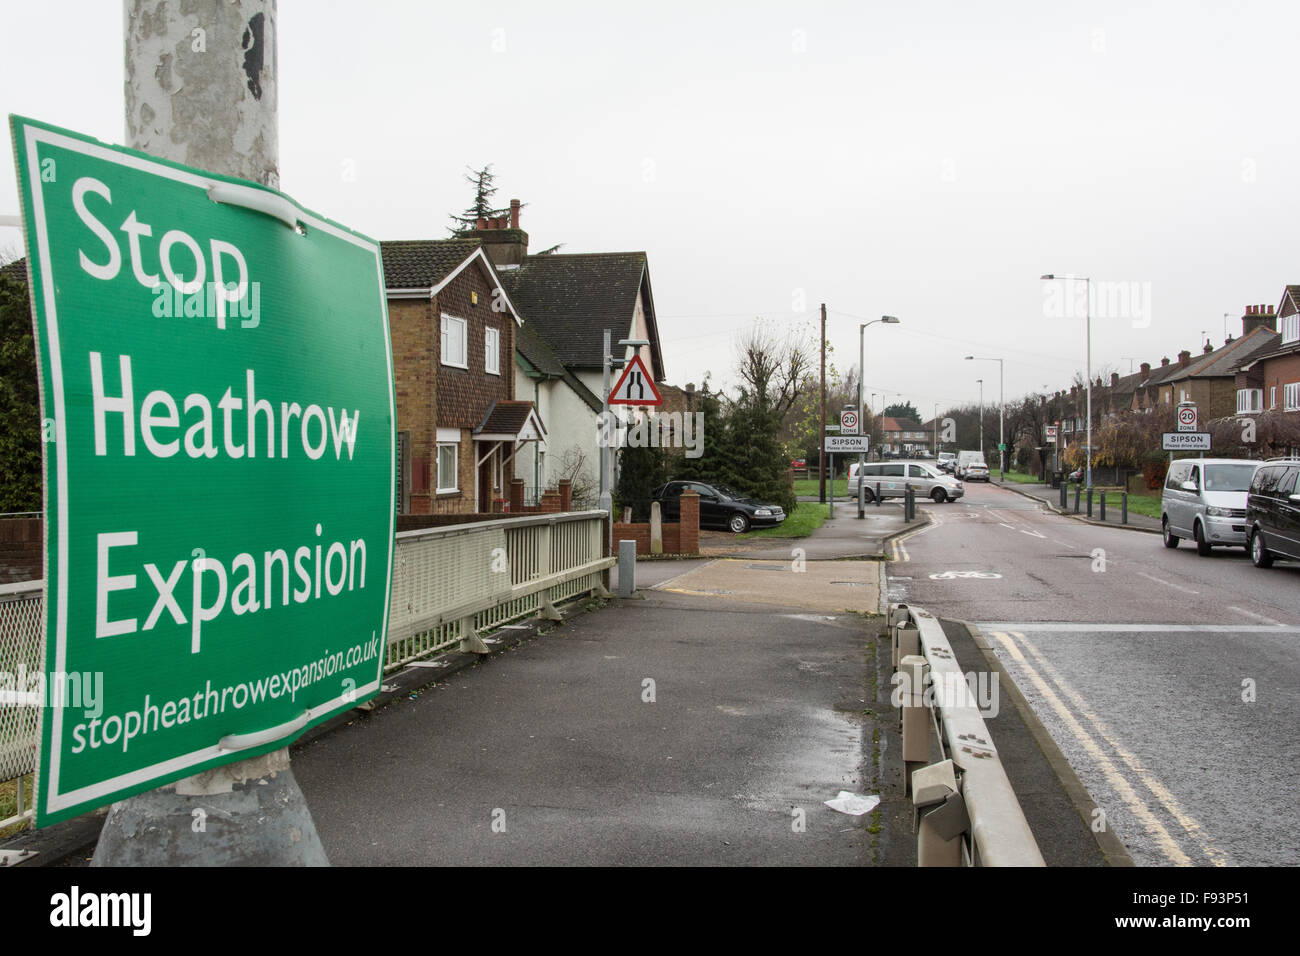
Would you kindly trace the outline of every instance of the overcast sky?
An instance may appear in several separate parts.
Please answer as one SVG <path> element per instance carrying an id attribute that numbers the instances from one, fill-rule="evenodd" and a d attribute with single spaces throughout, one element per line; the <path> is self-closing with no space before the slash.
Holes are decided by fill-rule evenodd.
<path id="1" fill-rule="evenodd" d="M 1295 39 L 1300 33 L 1300 4 L 1289 2 L 734 3 L 402 2 L 335 3 L 281 0 L 279 7 L 281 187 L 303 204 L 377 238 L 444 238 L 449 214 L 470 203 L 465 167 L 495 165 L 501 204 L 519 197 L 534 250 L 564 242 L 564 252 L 644 250 L 648 255 L 669 382 L 730 381 L 736 336 L 758 317 L 812 335 L 818 303 L 826 302 L 836 365 L 856 365 L 859 322 L 892 313 L 903 323 L 867 329 L 868 390 L 910 400 L 922 411 L 975 400 L 981 374 L 987 401 L 996 400 L 997 364 L 962 361 L 967 353 L 1005 358 L 1006 397 L 1065 386 L 1084 361 L 1084 320 L 1037 279 L 1048 272 L 1092 276 L 1125 314 L 1093 318 L 1093 368 L 1120 371 L 1213 340 L 1239 334 L 1244 305 L 1280 302 L 1283 284 L 1300 282 L 1300 160 Z M 0 64 L 4 109 L 120 143 L 123 137 L 122 11 L 119 2 L 3 2 L 5 52 Z M 12 162 L 0 166 L 0 215 L 18 212 Z M 18 230 L 0 227 L 0 248 L 18 245 Z"/>

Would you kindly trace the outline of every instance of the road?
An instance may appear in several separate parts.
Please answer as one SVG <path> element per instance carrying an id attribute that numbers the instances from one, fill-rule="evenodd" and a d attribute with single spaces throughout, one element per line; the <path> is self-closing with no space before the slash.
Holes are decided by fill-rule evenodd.
<path id="1" fill-rule="evenodd" d="M 898 540 L 889 567 L 889 598 L 922 606 L 941 616 L 973 622 L 984 633 L 1113 828 L 1139 865 L 1297 865 L 1300 845 L 1290 828 L 1300 804 L 1296 759 L 1300 693 L 1300 565 L 1280 564 L 1266 571 L 1254 568 L 1243 549 L 1219 550 L 1203 559 L 1188 545 L 1166 550 L 1158 535 L 1094 525 L 1054 514 L 1009 489 L 967 484 L 968 496 L 955 504 L 923 506 L 935 523 Z"/>

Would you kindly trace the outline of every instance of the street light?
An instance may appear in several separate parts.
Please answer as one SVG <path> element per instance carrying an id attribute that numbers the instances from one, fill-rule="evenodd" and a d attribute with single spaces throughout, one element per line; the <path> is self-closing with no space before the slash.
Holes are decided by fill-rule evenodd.
<path id="1" fill-rule="evenodd" d="M 1086 443 L 1085 456 L 1086 486 L 1091 489 L 1091 455 L 1092 451 L 1091 434 L 1091 364 L 1090 303 L 1091 279 L 1085 276 L 1045 274 L 1040 277 L 1042 281 L 1064 280 L 1077 281 L 1084 281 L 1086 285 L 1085 315 L 1086 319 L 1086 373 L 1085 377 L 1086 393 Z"/>
<path id="2" fill-rule="evenodd" d="M 1004 448 L 1005 444 L 1004 429 L 1004 385 L 1003 368 L 1004 360 L 999 358 L 968 356 L 964 359 L 969 360 L 994 361 L 998 362 L 1000 369 L 999 398 L 999 450 L 1000 478 L 1005 481 L 1005 453 Z"/>
<path id="3" fill-rule="evenodd" d="M 860 334 L 860 358 L 858 392 L 858 403 L 859 415 L 861 416 L 863 405 L 863 385 L 865 370 L 864 331 L 870 325 L 879 323 L 890 324 L 899 324 L 901 319 L 890 315 L 884 315 L 879 319 L 860 324 L 859 330 Z M 865 461 L 865 453 L 859 452 L 859 476 Z"/>
<path id="4" fill-rule="evenodd" d="M 982 391 L 983 379 L 981 378 L 976 380 L 979 385 L 979 426 L 980 452 L 982 460 L 984 456 L 983 428 L 982 424 L 983 414 L 983 408 Z"/>

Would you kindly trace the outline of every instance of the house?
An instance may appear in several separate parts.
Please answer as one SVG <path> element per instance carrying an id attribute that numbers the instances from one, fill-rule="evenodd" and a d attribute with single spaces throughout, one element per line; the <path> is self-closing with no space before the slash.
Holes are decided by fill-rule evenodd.
<path id="1" fill-rule="evenodd" d="M 1237 411 L 1236 377 L 1239 366 L 1250 363 L 1253 358 L 1275 349 L 1280 338 L 1273 328 L 1273 311 L 1251 306 L 1243 318 L 1243 335 L 1214 350 L 1208 341 L 1204 344 L 1201 355 L 1193 359 L 1188 351 L 1180 352 L 1178 366 L 1163 378 L 1158 387 L 1160 404 L 1191 402 L 1197 405 L 1200 417 L 1206 421 L 1233 415 Z"/>
<path id="2" fill-rule="evenodd" d="M 907 457 L 930 457 L 933 437 L 933 431 L 927 429 L 920 423 L 913 420 L 881 416 L 881 453 Z"/>
<path id="3" fill-rule="evenodd" d="M 1277 329 L 1272 348 L 1258 353 L 1249 361 L 1241 364 L 1237 370 L 1234 382 L 1238 414 L 1250 414 L 1262 411 L 1279 411 L 1290 417 L 1300 418 L 1300 285 L 1289 285 L 1284 288 L 1282 300 L 1275 313 L 1272 307 L 1257 306 L 1248 308 L 1248 315 L 1253 309 L 1256 316 L 1263 315 L 1269 326 Z"/>
<path id="4" fill-rule="evenodd" d="M 398 512 L 413 514 L 459 514 L 497 510 L 507 494 L 517 458 L 526 446 L 544 443 L 546 431 L 532 401 L 516 400 L 513 355 L 522 322 L 481 244 L 473 239 L 393 241 L 381 243 L 395 375 L 399 466 Z"/>
<path id="5" fill-rule="evenodd" d="M 460 233 L 464 239 L 478 241 L 498 270 L 498 277 L 528 331 L 518 337 L 514 377 L 517 395 L 534 401 L 548 427 L 545 445 L 534 450 L 530 475 L 526 467 L 519 472 L 533 489 L 551 486 L 564 477 L 573 481 L 573 499 L 591 501 L 597 492 L 600 460 L 598 417 L 603 407 L 603 332 L 609 329 L 615 355 L 626 361 L 639 350 L 629 347 L 618 349 L 617 341 L 636 338 L 650 343 L 639 351 L 656 383 L 665 379 L 646 253 L 642 252 L 528 255 L 528 234 L 519 228 L 519 201 L 513 200 L 509 217 L 480 221 L 477 228 Z"/>

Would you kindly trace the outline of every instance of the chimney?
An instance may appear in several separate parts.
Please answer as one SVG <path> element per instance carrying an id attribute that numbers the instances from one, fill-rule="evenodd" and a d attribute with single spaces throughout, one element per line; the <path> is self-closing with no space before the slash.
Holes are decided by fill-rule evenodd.
<path id="1" fill-rule="evenodd" d="M 486 254 L 496 268 L 521 265 L 527 255 L 528 234 L 519 228 L 520 200 L 510 201 L 509 217 L 501 216 L 489 219 L 479 218 L 475 229 L 458 231 L 457 238 L 479 239 Z"/>
<path id="2" fill-rule="evenodd" d="M 1072 399 L 1076 397 L 1077 391 L 1077 386 L 1073 385 L 1070 388 L 1070 396 Z"/>
<path id="3" fill-rule="evenodd" d="M 1179 366 L 1186 369 L 1190 363 L 1190 351 L 1186 350 L 1182 350 L 1178 355 Z"/>
<path id="4" fill-rule="evenodd" d="M 1266 307 L 1262 305 L 1256 306 L 1247 306 L 1245 313 L 1242 318 L 1243 336 L 1248 335 L 1257 328 L 1264 328 L 1270 331 L 1276 331 L 1275 324 L 1275 318 L 1272 307 Z"/>
<path id="5" fill-rule="evenodd" d="M 1140 364 L 1140 368 L 1142 375 L 1142 381 L 1146 381 L 1150 376 L 1151 367 L 1149 363 L 1144 362 Z"/>
<path id="6" fill-rule="evenodd" d="M 1203 353 L 1207 354 L 1215 350 L 1209 340 L 1207 339 L 1203 347 Z"/>
<path id="7" fill-rule="evenodd" d="M 1110 385 L 1113 388 L 1118 386 L 1120 375 L 1116 372 L 1112 372 Z"/>
<path id="8" fill-rule="evenodd" d="M 1170 363 L 1170 359 L 1167 357 L 1162 357 L 1161 364 L 1162 368 L 1167 367 Z"/>

